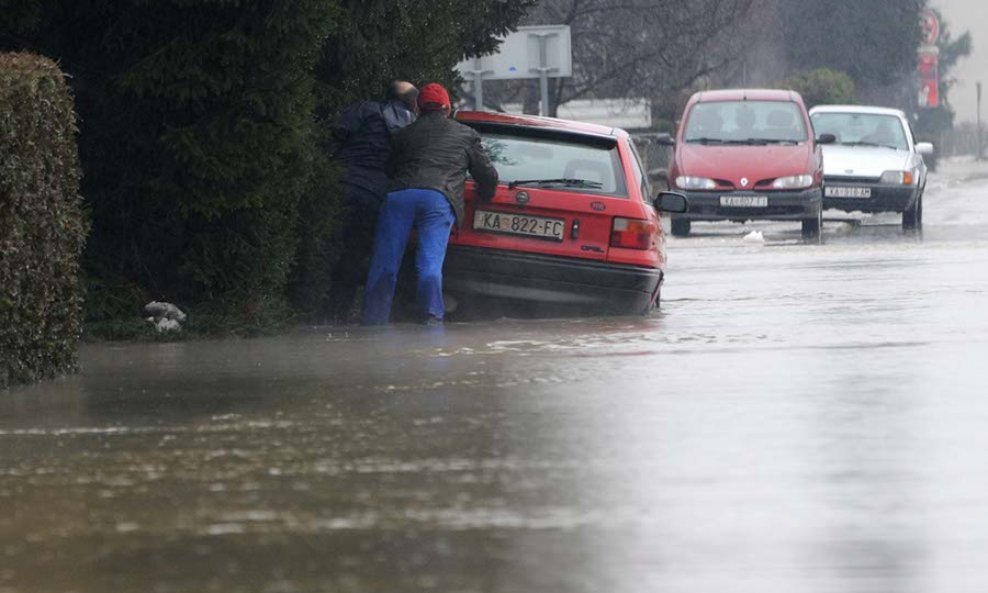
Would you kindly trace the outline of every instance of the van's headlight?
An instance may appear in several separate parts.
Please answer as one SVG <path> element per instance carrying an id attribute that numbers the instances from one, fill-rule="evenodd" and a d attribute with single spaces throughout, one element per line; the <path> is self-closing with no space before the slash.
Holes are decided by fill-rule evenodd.
<path id="1" fill-rule="evenodd" d="M 775 180 L 771 186 L 775 189 L 803 189 L 811 187 L 813 184 L 813 176 L 809 175 L 801 175 L 797 176 L 782 177 Z"/>
<path id="2" fill-rule="evenodd" d="M 909 186 L 914 184 L 914 176 L 912 172 L 908 171 L 890 170 L 883 173 L 880 180 L 882 184 L 903 185 Z"/>
<path id="3" fill-rule="evenodd" d="M 678 188 L 690 190 L 711 190 L 716 189 L 717 183 L 712 179 L 700 177 L 680 176 L 675 179 L 675 183 Z"/>

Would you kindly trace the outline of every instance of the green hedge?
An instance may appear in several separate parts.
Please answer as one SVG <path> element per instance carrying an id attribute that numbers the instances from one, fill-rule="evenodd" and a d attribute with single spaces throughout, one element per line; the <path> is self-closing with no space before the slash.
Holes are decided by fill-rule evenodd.
<path id="1" fill-rule="evenodd" d="M 61 71 L 51 60 L 26 53 L 0 54 L 0 389 L 14 383 L 29 382 L 76 369 L 82 295 L 79 278 L 79 258 L 88 228 L 81 209 L 79 161 L 76 144 L 76 122 L 72 98 Z"/>
<path id="2" fill-rule="evenodd" d="M 856 86 L 853 80 L 845 73 L 826 68 L 820 68 L 813 71 L 795 74 L 778 84 L 780 88 L 795 90 L 800 93 L 804 100 L 808 109 L 818 105 L 851 104 L 857 103 L 857 97 Z"/>
<path id="3" fill-rule="evenodd" d="M 289 2 L 238 0 L 173 0 L 102 2 L 51 0 L 0 0 L 0 52 L 30 49 L 56 58 L 70 78 L 80 117 L 79 150 L 84 173 L 82 189 L 93 228 L 82 260 L 87 283 L 86 313 L 90 331 L 99 323 L 111 324 L 115 336 L 149 299 L 174 302 L 190 313 L 189 327 L 253 333 L 304 317 L 319 319 L 331 307 L 327 300 L 333 264 L 348 255 L 338 233 L 339 167 L 328 158 L 327 132 L 347 103 L 379 96 L 389 77 L 455 84 L 454 64 L 466 53 L 483 53 L 496 47 L 496 37 L 515 25 L 534 0 L 293 0 Z"/>

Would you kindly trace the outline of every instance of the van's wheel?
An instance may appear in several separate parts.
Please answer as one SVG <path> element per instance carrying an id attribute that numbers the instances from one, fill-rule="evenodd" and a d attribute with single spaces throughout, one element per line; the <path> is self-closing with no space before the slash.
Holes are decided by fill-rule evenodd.
<path id="1" fill-rule="evenodd" d="M 691 223 L 690 219 L 676 218 L 671 219 L 671 232 L 673 236 L 681 237 L 685 237 L 689 235 L 691 230 Z"/>
<path id="2" fill-rule="evenodd" d="M 922 199 L 922 193 L 920 195 L 912 206 L 904 211 L 902 215 L 902 228 L 905 230 L 914 230 L 922 228 L 922 212 L 923 208 Z"/>
<path id="3" fill-rule="evenodd" d="M 822 211 L 821 209 L 814 218 L 803 219 L 802 221 L 801 234 L 804 239 L 819 239 L 821 235 L 822 219 Z"/>

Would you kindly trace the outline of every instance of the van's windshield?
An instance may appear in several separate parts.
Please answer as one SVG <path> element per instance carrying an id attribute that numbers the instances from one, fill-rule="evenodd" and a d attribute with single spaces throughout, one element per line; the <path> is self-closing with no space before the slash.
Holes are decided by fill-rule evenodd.
<path id="1" fill-rule="evenodd" d="M 627 191 L 616 146 L 574 142 L 554 137 L 547 138 L 530 135 L 519 136 L 481 131 L 483 144 L 497 170 L 501 182 L 518 186 L 522 185 L 561 188 L 572 191 L 627 197 Z"/>
<path id="2" fill-rule="evenodd" d="M 687 118 L 684 139 L 686 143 L 741 145 L 776 144 L 797 144 L 807 141 L 807 134 L 801 110 L 796 103 L 785 101 L 712 101 L 698 103 L 694 105 Z"/>

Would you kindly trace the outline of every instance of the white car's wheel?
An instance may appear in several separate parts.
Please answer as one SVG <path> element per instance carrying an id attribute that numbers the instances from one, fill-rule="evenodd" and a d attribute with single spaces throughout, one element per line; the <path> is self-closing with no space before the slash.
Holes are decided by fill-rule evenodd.
<path id="1" fill-rule="evenodd" d="M 905 210 L 902 215 L 902 228 L 905 230 L 914 230 L 922 228 L 922 219 L 923 205 L 922 194 L 920 194 L 913 205 Z"/>

